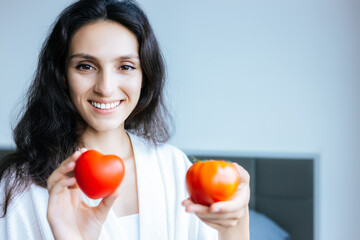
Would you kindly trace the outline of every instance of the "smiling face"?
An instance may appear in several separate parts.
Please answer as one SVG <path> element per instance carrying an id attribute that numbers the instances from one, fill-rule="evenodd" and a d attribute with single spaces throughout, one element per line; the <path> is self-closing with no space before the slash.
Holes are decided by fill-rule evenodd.
<path id="1" fill-rule="evenodd" d="M 118 129 L 124 130 L 124 122 L 134 109 L 139 99 L 142 83 L 142 74 L 139 56 L 139 49 L 136 36 L 126 28 L 118 23 L 106 21 L 100 21 L 88 24 L 80 28 L 74 35 L 71 42 L 69 51 L 67 71 L 71 98 L 75 106 L 82 117 L 88 123 L 88 130 L 103 131 Z"/>

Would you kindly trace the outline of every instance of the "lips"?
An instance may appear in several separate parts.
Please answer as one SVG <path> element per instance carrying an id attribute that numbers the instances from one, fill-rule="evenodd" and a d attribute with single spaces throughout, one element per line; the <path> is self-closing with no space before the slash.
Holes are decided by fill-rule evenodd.
<path id="1" fill-rule="evenodd" d="M 92 101 L 89 101 L 91 105 L 93 105 L 95 108 L 104 110 L 113 109 L 120 105 L 121 101 L 122 100 L 114 101 L 115 102 L 102 103 L 94 101 L 90 100 Z"/>

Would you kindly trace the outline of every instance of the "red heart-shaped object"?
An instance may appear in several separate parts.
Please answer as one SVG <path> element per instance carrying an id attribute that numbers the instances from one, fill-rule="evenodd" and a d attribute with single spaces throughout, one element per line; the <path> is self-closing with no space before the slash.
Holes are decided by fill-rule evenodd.
<path id="1" fill-rule="evenodd" d="M 74 171 L 76 180 L 80 188 L 89 198 L 96 199 L 103 198 L 113 193 L 118 187 L 121 183 L 123 179 L 125 172 L 125 168 L 123 160 L 119 157 L 115 155 L 104 155 L 99 152 L 95 150 L 88 150 L 81 155 L 77 161 Z"/>

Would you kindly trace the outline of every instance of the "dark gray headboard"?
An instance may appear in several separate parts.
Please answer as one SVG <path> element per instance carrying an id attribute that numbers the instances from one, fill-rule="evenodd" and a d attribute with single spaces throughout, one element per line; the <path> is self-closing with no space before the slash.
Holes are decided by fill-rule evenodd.
<path id="1" fill-rule="evenodd" d="M 188 153 L 189 160 L 196 159 L 202 160 L 205 159 L 221 159 L 229 161 L 237 162 L 249 172 L 251 179 L 250 183 L 251 193 L 250 208 L 264 214 L 273 220 L 291 235 L 291 240 L 314 240 L 314 159 L 310 158 L 286 158 L 282 157 L 276 158 L 254 157 L 231 156 L 216 154 L 212 155 Z"/>

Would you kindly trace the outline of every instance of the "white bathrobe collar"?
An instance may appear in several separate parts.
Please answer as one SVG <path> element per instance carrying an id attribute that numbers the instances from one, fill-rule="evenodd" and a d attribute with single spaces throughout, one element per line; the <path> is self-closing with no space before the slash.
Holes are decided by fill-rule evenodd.
<path id="1" fill-rule="evenodd" d="M 134 135 L 129 133 L 133 148 L 136 168 L 139 209 L 140 225 L 140 240 L 151 240 L 155 239 L 160 240 L 166 240 L 167 226 L 166 216 L 165 191 L 162 177 L 160 171 L 155 149 L 147 144 L 144 140 Z"/>

